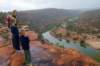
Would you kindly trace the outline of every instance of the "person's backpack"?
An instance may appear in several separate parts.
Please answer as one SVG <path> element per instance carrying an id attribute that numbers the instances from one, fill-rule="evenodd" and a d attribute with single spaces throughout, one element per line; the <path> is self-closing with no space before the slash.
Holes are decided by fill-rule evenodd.
<path id="1" fill-rule="evenodd" d="M 9 28 L 10 26 L 12 21 L 11 16 L 9 16 L 9 15 L 5 17 L 5 22 L 8 26 Z"/>

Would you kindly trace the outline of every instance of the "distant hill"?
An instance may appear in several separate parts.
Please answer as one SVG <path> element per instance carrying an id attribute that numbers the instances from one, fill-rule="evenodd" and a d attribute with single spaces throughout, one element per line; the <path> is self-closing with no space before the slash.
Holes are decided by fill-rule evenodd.
<path id="1" fill-rule="evenodd" d="M 46 28 L 46 26 L 54 24 L 62 23 L 63 22 L 69 17 L 76 16 L 80 16 L 78 15 L 82 12 L 77 10 L 72 10 L 58 9 L 51 8 L 49 9 L 43 9 L 37 10 L 23 11 L 17 13 L 17 19 L 19 22 L 28 24 L 31 28 L 37 31 L 39 31 L 45 28 Z"/>
<path id="2" fill-rule="evenodd" d="M 100 32 L 100 9 L 95 9 L 97 10 L 88 11 L 81 14 L 79 20 L 76 24 L 78 27 L 83 29 L 84 30 L 88 32 L 94 33 L 98 32 L 96 33 Z"/>

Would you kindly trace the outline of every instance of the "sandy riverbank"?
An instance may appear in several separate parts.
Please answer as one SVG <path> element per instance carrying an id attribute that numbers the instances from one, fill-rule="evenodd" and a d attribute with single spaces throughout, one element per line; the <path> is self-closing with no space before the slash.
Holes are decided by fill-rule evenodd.
<path id="1" fill-rule="evenodd" d="M 85 42 L 90 46 L 96 49 L 100 50 L 100 41 L 94 40 L 86 40 Z"/>
<path id="2" fill-rule="evenodd" d="M 51 35 L 55 36 L 55 37 L 62 38 L 66 40 L 74 40 L 74 41 L 78 41 L 78 42 L 83 41 L 91 47 L 95 49 L 100 50 L 100 39 L 93 35 L 88 35 L 88 34 L 77 34 L 76 32 L 67 31 L 67 30 L 65 30 L 65 28 L 62 28 L 62 30 L 58 28 L 57 30 L 55 30 L 55 32 L 51 31 Z M 70 34 L 66 35 L 67 33 L 68 32 Z M 63 30 L 63 31 L 62 31 Z M 60 36 L 59 36 L 60 35 Z"/>

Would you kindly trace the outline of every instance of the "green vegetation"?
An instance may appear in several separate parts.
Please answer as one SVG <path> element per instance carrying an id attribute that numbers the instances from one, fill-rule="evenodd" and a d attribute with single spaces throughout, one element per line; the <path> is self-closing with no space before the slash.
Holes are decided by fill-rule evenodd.
<path id="1" fill-rule="evenodd" d="M 0 13 L 0 23 L 3 24 L 4 22 L 5 13 L 1 12 Z"/>
<path id="2" fill-rule="evenodd" d="M 75 25 L 78 21 L 78 17 L 70 17 L 65 21 L 66 23 L 66 29 L 71 31 L 78 32 L 78 30 L 76 26 Z"/>
<path id="3" fill-rule="evenodd" d="M 54 23 L 56 24 L 51 24 L 47 25 L 45 29 L 42 31 L 45 32 L 49 30 L 54 30 L 58 28 L 61 24 L 59 23 Z"/>
<path id="4" fill-rule="evenodd" d="M 80 46 L 86 48 L 87 47 L 85 43 L 80 43 Z"/>
<path id="5" fill-rule="evenodd" d="M 96 57 L 96 59 L 95 57 L 96 61 L 100 62 L 100 57 Z"/>
<path id="6" fill-rule="evenodd" d="M 6 42 L 8 39 L 8 32 L 4 32 L 0 33 L 0 34 L 5 40 Z"/>

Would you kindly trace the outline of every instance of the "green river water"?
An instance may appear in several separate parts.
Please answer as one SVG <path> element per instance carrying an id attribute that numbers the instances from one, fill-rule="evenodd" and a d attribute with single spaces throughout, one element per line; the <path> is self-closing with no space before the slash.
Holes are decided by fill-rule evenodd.
<path id="1" fill-rule="evenodd" d="M 50 34 L 49 30 L 48 32 L 43 33 L 42 35 L 45 41 L 46 40 L 50 42 L 50 43 L 58 46 L 63 46 L 65 48 L 73 48 L 81 52 L 81 53 L 89 56 L 100 62 L 100 50 L 97 50 L 86 45 L 87 44 L 82 44 L 78 42 L 71 41 L 67 42 L 66 40 L 62 39 L 60 40 Z"/>

